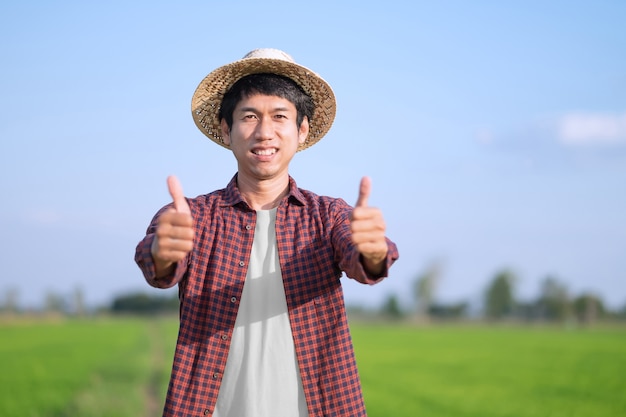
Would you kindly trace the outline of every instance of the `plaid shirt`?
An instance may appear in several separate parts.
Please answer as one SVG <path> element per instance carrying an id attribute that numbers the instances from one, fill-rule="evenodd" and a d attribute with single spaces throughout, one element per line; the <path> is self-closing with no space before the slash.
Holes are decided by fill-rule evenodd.
<path id="1" fill-rule="evenodd" d="M 297 188 L 295 181 L 290 177 L 289 194 L 280 202 L 276 217 L 277 244 L 295 350 L 310 416 L 366 416 L 346 314 L 340 279 L 343 271 L 349 277 L 367 284 L 375 284 L 387 275 L 387 270 L 398 257 L 396 245 L 388 240 L 387 268 L 380 277 L 369 276 L 363 268 L 351 239 L 349 216 L 352 209 L 344 200 L 318 196 L 311 192 Z M 180 299 L 180 327 L 170 382 L 163 416 L 211 416 L 214 410 L 226 362 L 247 270 L 255 228 L 256 214 L 243 200 L 236 186 L 236 174 L 226 188 L 188 201 L 194 221 L 195 244 L 186 261 L 179 262 L 173 276 L 156 280 L 153 261 L 150 252 L 158 217 L 167 206 L 157 213 L 147 231 L 147 236 L 138 244 L 135 259 L 149 284 L 155 287 L 168 288 L 178 284 Z"/>

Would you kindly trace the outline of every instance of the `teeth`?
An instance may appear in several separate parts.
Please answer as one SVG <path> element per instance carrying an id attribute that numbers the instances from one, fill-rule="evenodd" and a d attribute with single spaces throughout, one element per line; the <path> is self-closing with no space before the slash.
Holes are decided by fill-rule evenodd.
<path id="1" fill-rule="evenodd" d="M 257 155 L 268 156 L 266 155 L 271 155 L 276 153 L 276 150 L 274 149 L 267 149 L 263 150 L 254 150 L 253 153 Z"/>

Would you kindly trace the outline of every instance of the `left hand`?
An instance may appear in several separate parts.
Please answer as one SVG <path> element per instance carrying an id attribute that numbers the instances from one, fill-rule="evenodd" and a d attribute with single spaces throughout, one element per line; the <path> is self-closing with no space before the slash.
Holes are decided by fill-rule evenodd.
<path id="1" fill-rule="evenodd" d="M 360 184 L 359 195 L 357 202 L 350 216 L 352 239 L 362 257 L 365 269 L 371 274 L 375 275 L 380 273 L 384 270 L 388 248 L 385 236 L 386 226 L 380 209 L 368 206 L 368 200 L 371 190 L 371 180 L 367 177 L 363 177 Z"/>

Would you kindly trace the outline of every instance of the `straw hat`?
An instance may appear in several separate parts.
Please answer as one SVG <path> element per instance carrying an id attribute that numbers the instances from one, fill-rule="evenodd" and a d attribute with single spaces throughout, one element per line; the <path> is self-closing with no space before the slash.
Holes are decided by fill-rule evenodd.
<path id="1" fill-rule="evenodd" d="M 272 73 L 288 77 L 298 84 L 313 100 L 315 107 L 312 119 L 309 122 L 310 127 L 307 141 L 299 146 L 298 151 L 308 148 L 318 142 L 329 130 L 333 122 L 336 111 L 336 103 L 334 94 L 329 84 L 313 71 L 296 63 L 291 56 L 284 52 L 276 49 L 256 49 L 245 55 L 242 59 L 215 69 L 203 79 L 192 96 L 192 113 L 195 124 L 205 135 L 218 144 L 224 147 L 229 148 L 223 141 L 220 123 L 218 116 L 224 94 L 241 78 L 248 75 L 258 73 Z"/>

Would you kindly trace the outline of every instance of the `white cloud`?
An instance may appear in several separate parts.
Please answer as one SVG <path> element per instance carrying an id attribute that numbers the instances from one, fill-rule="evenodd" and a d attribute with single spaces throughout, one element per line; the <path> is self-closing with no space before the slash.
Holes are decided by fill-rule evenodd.
<path id="1" fill-rule="evenodd" d="M 559 141 L 566 145 L 596 145 L 619 144 L 626 144 L 626 113 L 620 114 L 596 113 L 570 113 L 560 118 L 557 125 L 557 132 Z"/>

